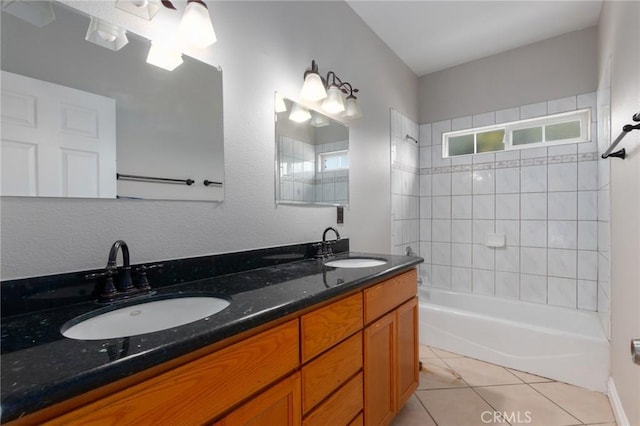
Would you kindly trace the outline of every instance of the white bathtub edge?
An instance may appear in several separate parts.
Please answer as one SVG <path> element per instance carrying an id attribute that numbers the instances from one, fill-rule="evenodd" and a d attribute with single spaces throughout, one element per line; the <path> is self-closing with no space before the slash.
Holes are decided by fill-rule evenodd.
<path id="1" fill-rule="evenodd" d="M 616 388 L 615 383 L 612 377 L 609 377 L 608 384 L 607 395 L 610 402 L 615 419 L 618 426 L 630 426 L 630 424 L 623 407 Z"/>

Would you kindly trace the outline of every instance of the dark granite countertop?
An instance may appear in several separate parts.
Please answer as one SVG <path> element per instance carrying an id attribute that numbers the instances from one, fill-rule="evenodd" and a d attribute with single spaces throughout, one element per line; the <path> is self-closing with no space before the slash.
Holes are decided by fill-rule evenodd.
<path id="1" fill-rule="evenodd" d="M 322 260 L 306 259 L 160 287 L 152 298 L 178 294 L 203 294 L 230 298 L 231 305 L 211 317 L 178 327 L 162 331 L 124 338 L 93 341 L 73 340 L 63 337 L 59 330 L 64 323 L 79 315 L 105 307 L 93 301 L 77 303 L 4 317 L 1 328 L 1 419 L 2 423 L 36 411 L 136 373 L 292 313 L 413 268 L 424 260 L 417 257 L 397 256 L 348 252 L 338 254 L 334 259 L 363 256 L 386 259 L 388 263 L 376 267 L 354 268 L 335 268 L 325 266 Z"/>

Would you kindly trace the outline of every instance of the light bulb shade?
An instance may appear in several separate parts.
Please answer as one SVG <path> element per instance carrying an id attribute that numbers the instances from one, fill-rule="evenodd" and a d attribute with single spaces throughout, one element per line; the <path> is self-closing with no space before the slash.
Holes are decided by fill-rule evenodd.
<path id="1" fill-rule="evenodd" d="M 98 19 L 94 17 L 91 17 L 90 24 L 88 28 L 85 40 L 89 41 L 100 46 L 116 51 L 122 48 L 128 43 L 128 39 L 126 35 L 126 31 L 122 28 Z"/>
<path id="2" fill-rule="evenodd" d="M 322 105 L 322 109 L 326 111 L 331 114 L 338 114 L 344 111 L 345 107 L 341 91 L 336 85 L 330 86 L 327 94 L 327 98 L 323 101 Z"/>
<path id="3" fill-rule="evenodd" d="M 153 65 L 157 66 L 166 70 L 171 71 L 183 63 L 182 55 L 181 52 L 174 47 L 170 45 L 159 42 L 154 42 L 152 41 L 147 58 L 146 62 Z"/>
<path id="4" fill-rule="evenodd" d="M 279 113 L 287 111 L 286 105 L 284 101 L 284 98 L 279 93 L 275 93 L 275 113 Z"/>
<path id="5" fill-rule="evenodd" d="M 314 127 L 324 127 L 329 125 L 330 124 L 329 119 L 325 116 L 321 114 L 314 112 L 311 118 L 310 125 Z"/>
<path id="6" fill-rule="evenodd" d="M 180 37 L 189 43 L 200 48 L 205 48 L 215 43 L 217 39 L 206 4 L 200 0 L 188 0 L 185 10 L 180 23 L 179 29 Z"/>
<path id="7" fill-rule="evenodd" d="M 312 117 L 311 116 L 310 112 L 306 109 L 302 107 L 297 104 L 294 104 L 292 108 L 291 112 L 289 116 L 289 119 L 295 122 L 301 123 L 306 121 L 310 119 Z"/>
<path id="8" fill-rule="evenodd" d="M 318 101 L 328 96 L 321 78 L 316 72 L 310 72 L 306 75 L 302 89 L 301 94 L 302 99 L 313 102 Z"/>
<path id="9" fill-rule="evenodd" d="M 160 8 L 159 0 L 116 0 L 115 7 L 128 13 L 146 20 L 152 20 L 155 16 Z"/>
<path id="10" fill-rule="evenodd" d="M 353 96 L 347 96 L 344 116 L 350 119 L 361 118 L 362 114 L 361 110 L 356 98 Z"/>
<path id="11" fill-rule="evenodd" d="M 50 1 L 28 1 L 10 0 L 2 2 L 2 10 L 7 12 L 37 27 L 43 27 L 55 20 L 55 15 Z"/>

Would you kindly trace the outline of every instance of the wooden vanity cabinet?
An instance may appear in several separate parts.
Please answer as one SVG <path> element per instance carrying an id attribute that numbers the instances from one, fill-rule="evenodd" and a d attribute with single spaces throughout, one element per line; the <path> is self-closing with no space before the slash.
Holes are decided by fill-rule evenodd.
<path id="1" fill-rule="evenodd" d="M 288 320 L 223 348 L 69 412 L 46 423 L 51 425 L 88 424 L 112 425 L 207 424 L 218 426 L 252 425 L 256 426 L 373 425 L 387 425 L 418 386 L 417 273 L 412 270 L 303 313 L 290 315 Z M 18 424 L 43 423 L 25 421 Z"/>
<path id="2" fill-rule="evenodd" d="M 411 271 L 364 290 L 365 321 L 367 324 L 364 330 L 364 399 L 364 421 L 366 425 L 388 425 L 417 388 L 419 380 L 418 327 L 417 278 L 415 271 Z"/>

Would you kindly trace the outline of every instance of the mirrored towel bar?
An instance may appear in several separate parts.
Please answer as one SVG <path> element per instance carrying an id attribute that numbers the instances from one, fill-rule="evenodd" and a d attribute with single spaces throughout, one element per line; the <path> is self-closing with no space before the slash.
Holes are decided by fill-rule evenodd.
<path id="1" fill-rule="evenodd" d="M 145 176 L 133 175 L 116 173 L 117 179 L 122 180 L 143 181 L 161 183 L 171 183 L 191 185 L 196 182 L 190 178 L 186 179 L 181 179 L 165 178 Z"/>
<path id="2" fill-rule="evenodd" d="M 601 156 L 604 160 L 609 157 L 614 157 L 618 158 L 625 159 L 626 155 L 626 151 L 624 148 L 613 153 L 613 151 L 626 135 L 633 130 L 640 130 L 640 124 L 628 124 L 623 126 L 622 131 L 619 136 L 615 139 L 607 149 Z M 632 118 L 634 122 L 640 122 L 640 111 L 639 113 L 634 114 Z"/>

